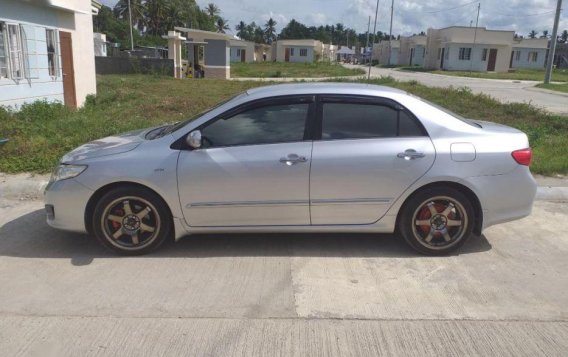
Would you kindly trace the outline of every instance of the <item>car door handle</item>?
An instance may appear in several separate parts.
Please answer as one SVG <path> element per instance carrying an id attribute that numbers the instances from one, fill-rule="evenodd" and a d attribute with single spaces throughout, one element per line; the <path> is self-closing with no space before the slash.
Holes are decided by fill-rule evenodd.
<path id="1" fill-rule="evenodd" d="M 420 152 L 416 152 L 416 150 L 412 149 L 407 149 L 406 151 L 402 153 L 398 153 L 397 156 L 398 158 L 402 158 L 406 160 L 413 160 L 417 158 L 421 158 L 425 157 L 425 154 Z"/>
<path id="2" fill-rule="evenodd" d="M 298 154 L 290 154 L 286 157 L 282 157 L 279 161 L 282 163 L 284 163 L 289 166 L 293 165 L 297 163 L 303 163 L 308 161 L 308 159 L 306 157 L 297 155 Z"/>

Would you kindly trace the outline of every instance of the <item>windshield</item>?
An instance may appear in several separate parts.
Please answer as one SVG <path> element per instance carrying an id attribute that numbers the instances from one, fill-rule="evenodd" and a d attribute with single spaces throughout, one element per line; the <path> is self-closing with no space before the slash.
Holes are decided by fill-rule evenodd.
<path id="1" fill-rule="evenodd" d="M 231 101 L 246 95 L 246 92 L 243 92 L 227 99 L 219 103 L 214 106 L 203 111 L 187 120 L 180 122 L 174 124 L 164 132 L 161 134 L 163 135 L 174 132 L 180 129 L 186 125 L 190 122 L 210 112 Z"/>

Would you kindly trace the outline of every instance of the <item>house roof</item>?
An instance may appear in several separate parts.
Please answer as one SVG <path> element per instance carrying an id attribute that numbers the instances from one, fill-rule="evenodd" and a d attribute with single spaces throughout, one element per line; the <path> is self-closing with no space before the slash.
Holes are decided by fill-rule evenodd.
<path id="1" fill-rule="evenodd" d="M 175 30 L 178 31 L 185 33 L 187 37 L 197 36 L 202 37 L 206 36 L 207 39 L 217 39 L 230 40 L 234 40 L 233 36 L 227 34 L 214 32 L 195 29 L 190 28 L 178 27 L 174 27 Z"/>
<path id="2" fill-rule="evenodd" d="M 319 41 L 312 39 L 290 39 L 288 40 L 279 40 L 278 39 L 277 44 L 284 45 L 298 46 L 315 47 Z"/>
<path id="3" fill-rule="evenodd" d="M 349 48 L 350 47 L 343 46 L 335 53 L 340 54 L 346 54 L 350 55 L 355 54 L 355 51 Z"/>

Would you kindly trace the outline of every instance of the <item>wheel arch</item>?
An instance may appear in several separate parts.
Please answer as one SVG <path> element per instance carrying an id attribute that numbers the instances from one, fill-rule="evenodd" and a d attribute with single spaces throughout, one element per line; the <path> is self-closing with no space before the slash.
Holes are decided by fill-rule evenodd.
<path id="1" fill-rule="evenodd" d="M 169 219 L 172 220 L 172 226 L 175 230 L 175 225 L 173 225 L 173 218 L 172 209 L 164 198 L 155 190 L 151 188 L 146 185 L 134 182 L 128 181 L 120 181 L 116 182 L 113 182 L 100 187 L 92 194 L 88 201 L 85 209 L 84 222 L 86 230 L 90 235 L 92 232 L 92 218 L 96 206 L 98 201 L 107 193 L 114 189 L 121 187 L 131 187 L 142 188 L 150 191 L 159 197 L 163 202 L 168 211 Z"/>
<path id="2" fill-rule="evenodd" d="M 397 214 L 395 229 L 398 230 L 400 217 L 404 207 L 410 199 L 423 190 L 436 187 L 439 188 L 452 188 L 460 192 L 466 196 L 474 208 L 475 220 L 473 231 L 476 235 L 481 235 L 483 224 L 483 212 L 479 198 L 470 188 L 457 182 L 449 181 L 438 181 L 426 184 L 415 189 L 411 194 L 407 196 Z"/>

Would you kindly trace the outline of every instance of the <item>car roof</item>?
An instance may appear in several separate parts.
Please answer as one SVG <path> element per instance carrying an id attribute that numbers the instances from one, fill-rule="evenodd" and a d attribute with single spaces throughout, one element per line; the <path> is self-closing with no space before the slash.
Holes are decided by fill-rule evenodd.
<path id="1" fill-rule="evenodd" d="M 383 96 L 388 97 L 394 94 L 408 94 L 404 91 L 389 87 L 370 84 L 358 83 L 322 82 L 312 82 L 308 83 L 278 84 L 250 89 L 246 92 L 250 97 L 247 99 L 255 99 L 275 96 L 290 95 L 315 94 L 339 94 L 360 95 Z"/>

